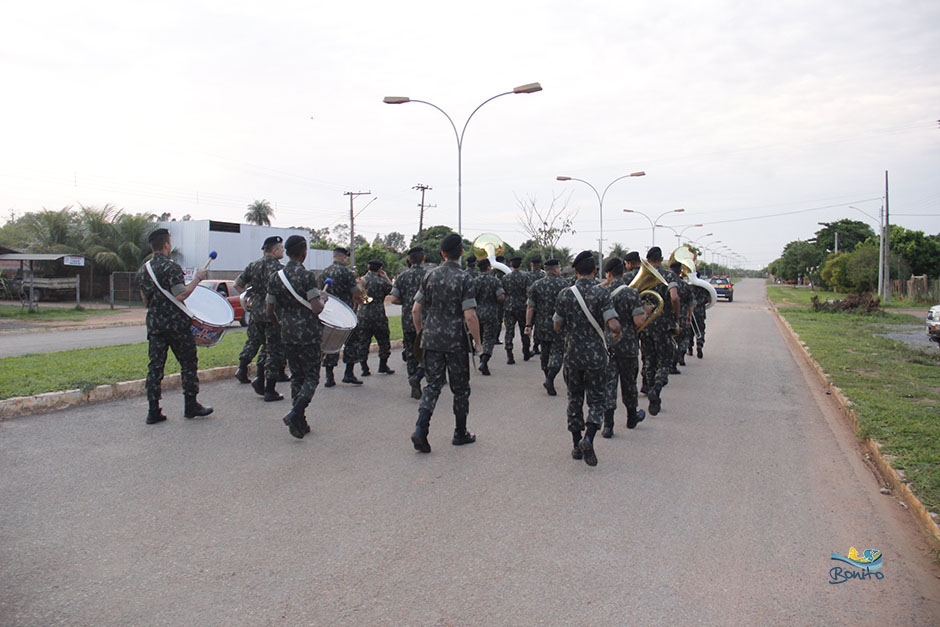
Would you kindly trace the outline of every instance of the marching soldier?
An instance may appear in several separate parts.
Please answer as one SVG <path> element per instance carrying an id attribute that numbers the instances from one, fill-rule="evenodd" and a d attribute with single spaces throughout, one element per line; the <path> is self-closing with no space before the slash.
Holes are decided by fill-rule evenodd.
<path id="1" fill-rule="evenodd" d="M 618 382 L 621 390 L 622 401 L 627 410 L 627 428 L 632 429 L 645 418 L 645 411 L 637 410 L 638 398 L 636 381 L 638 369 L 639 341 L 636 329 L 646 321 L 651 305 L 644 307 L 637 290 L 629 287 L 624 281 L 624 264 L 617 258 L 611 258 L 605 265 L 606 280 L 603 285 L 610 292 L 612 303 L 621 323 L 622 337 L 618 342 L 609 333 L 608 340 L 610 360 L 608 365 L 607 392 L 608 405 L 604 415 L 602 435 L 606 439 L 613 436 L 614 417 L 616 411 Z"/>
<path id="2" fill-rule="evenodd" d="M 678 293 L 678 279 L 674 273 L 661 267 L 663 258 L 661 248 L 652 246 L 647 253 L 647 261 L 657 269 L 666 281 L 666 285 L 658 284 L 653 288 L 662 297 L 664 305 L 661 315 L 641 332 L 641 343 L 644 366 L 644 391 L 649 399 L 649 413 L 655 417 L 661 409 L 661 391 L 668 382 L 670 362 L 675 350 L 675 345 L 673 340 L 676 324 L 676 318 L 673 312 L 678 312 L 680 308 Z"/>
<path id="3" fill-rule="evenodd" d="M 411 387 L 411 397 L 415 399 L 421 399 L 421 382 L 424 372 L 423 365 L 416 360 L 414 351 L 417 334 L 412 318 L 412 312 L 414 297 L 420 289 L 425 272 L 425 250 L 419 246 L 408 251 L 408 260 L 410 268 L 396 277 L 391 294 L 393 304 L 401 304 L 401 321 L 403 336 L 403 354 Z"/>
<path id="4" fill-rule="evenodd" d="M 478 262 L 479 273 L 473 284 L 477 312 L 482 340 L 482 352 L 479 369 L 482 374 L 487 376 L 491 374 L 488 366 L 499 331 L 500 325 L 498 314 L 498 307 L 505 299 L 505 294 L 500 280 L 493 276 L 491 272 L 491 263 L 488 258 Z"/>
<path id="5" fill-rule="evenodd" d="M 322 327 L 318 317 L 329 297 L 318 289 L 315 275 L 304 267 L 303 263 L 307 253 L 307 241 L 299 235 L 291 235 L 287 240 L 285 247 L 290 260 L 285 268 L 270 278 L 265 301 L 267 315 L 273 326 L 279 329 L 282 336 L 284 351 L 292 372 L 291 385 L 292 409 L 282 420 L 293 437 L 301 439 L 311 430 L 304 414 L 319 382 L 319 371 L 322 354 L 321 349 Z"/>
<path id="6" fill-rule="evenodd" d="M 250 263 L 236 279 L 235 285 L 241 291 L 252 286 L 251 313 L 245 344 L 239 358 L 239 366 L 235 374 L 236 379 L 242 383 L 251 383 L 258 394 L 263 396 L 266 402 L 282 400 L 283 396 L 276 391 L 275 387 L 284 368 L 284 358 L 279 329 L 270 323 L 266 315 L 266 299 L 267 287 L 272 276 L 283 267 L 280 261 L 285 254 L 281 236 L 272 236 L 265 239 L 262 249 L 264 253 L 261 258 Z M 258 359 L 256 379 L 252 383 L 248 377 L 248 366 L 260 348 L 261 352 Z"/>
<path id="7" fill-rule="evenodd" d="M 528 273 L 520 270 L 522 258 L 517 256 L 510 259 L 509 264 L 513 271 L 501 279 L 503 288 L 506 294 L 505 309 L 505 344 L 507 355 L 507 364 L 514 364 L 513 343 L 515 332 L 515 326 L 519 327 L 523 352 L 523 358 L 526 362 L 531 358 L 529 340 L 529 336 L 525 334 L 525 317 L 528 285 L 530 284 Z"/>
<path id="8" fill-rule="evenodd" d="M 505 312 L 505 301 L 498 305 L 499 330 L 502 330 Z M 493 276 L 501 281 L 506 274 L 501 270 L 493 266 L 491 272 Z M 501 264 L 505 265 L 505 257 L 501 255 L 497 255 L 494 260 Z M 497 335 L 496 345 L 503 345 L 503 342 L 499 340 L 499 335 Z"/>
<path id="9" fill-rule="evenodd" d="M 605 388 L 608 357 L 605 334 L 601 325 L 606 325 L 616 340 L 621 338 L 621 328 L 608 291 L 596 284 L 592 278 L 596 269 L 592 251 L 583 251 L 575 258 L 574 267 L 578 280 L 574 285 L 558 293 L 553 319 L 555 331 L 565 330 L 565 363 L 568 393 L 567 420 L 574 444 L 572 458 L 583 459 L 590 466 L 597 466 L 597 459 L 593 444 L 594 436 L 601 425 L 607 402 Z M 585 393 L 589 409 L 586 425 L 583 416 Z"/>
<path id="10" fill-rule="evenodd" d="M 562 366 L 564 355 L 564 340 L 562 334 L 554 330 L 553 316 L 556 300 L 560 291 L 568 287 L 568 282 L 560 276 L 560 260 L 550 259 L 545 262 L 546 275 L 532 284 L 528 290 L 526 318 L 526 332 L 532 334 L 534 328 L 534 338 L 541 344 L 540 364 L 545 377 L 543 386 L 551 397 L 557 394 L 554 385 L 554 380 Z"/>
<path id="11" fill-rule="evenodd" d="M 478 261 L 475 255 L 469 255 L 466 259 L 466 272 L 472 276 L 475 280 L 479 275 L 480 271 L 477 265 Z"/>
<path id="12" fill-rule="evenodd" d="M 411 437 L 415 450 L 428 454 L 431 449 L 427 438 L 430 421 L 446 376 L 453 396 L 453 409 L 455 416 L 455 428 L 452 444 L 456 446 L 475 442 L 476 436 L 467 431 L 470 389 L 468 349 L 476 353 L 480 344 L 479 325 L 475 310 L 476 304 L 473 294 L 473 282 L 470 276 L 461 270 L 459 263 L 462 253 L 462 238 L 453 232 L 444 238 L 441 244 L 441 254 L 445 262 L 425 275 L 420 291 L 416 294 L 412 315 L 416 330 L 420 334 L 428 383 L 423 392 L 415 430 Z M 467 328 L 474 344 L 467 347 Z M 426 311 L 426 327 L 423 316 Z"/>
<path id="13" fill-rule="evenodd" d="M 695 337 L 696 351 L 697 358 L 703 358 L 703 348 L 705 341 L 706 315 L 706 307 L 710 300 L 710 296 L 707 290 L 699 286 L 693 285 L 693 292 L 695 296 L 695 305 L 693 309 L 693 329 Z M 688 355 L 691 356 L 693 348 L 691 341 L 688 347 Z M 695 276 L 699 276 L 697 272 Z"/>
<path id="14" fill-rule="evenodd" d="M 623 280 L 624 284 L 628 285 L 633 281 L 641 266 L 641 262 L 639 254 L 637 251 L 630 251 L 624 258 L 625 271 L 624 273 Z"/>
<path id="15" fill-rule="evenodd" d="M 155 424 L 167 420 L 160 407 L 161 387 L 168 348 L 172 351 L 180 365 L 181 382 L 185 400 L 184 417 L 189 418 L 210 415 L 214 409 L 200 405 L 196 399 L 199 390 L 198 377 L 198 359 L 189 316 L 171 298 L 181 304 L 207 275 L 206 269 L 197 269 L 194 279 L 186 285 L 181 267 L 169 257 L 173 247 L 168 229 L 158 228 L 150 234 L 148 240 L 153 254 L 151 258 L 139 271 L 138 275 L 142 300 L 147 307 L 146 318 L 149 360 L 146 387 L 149 408 L 146 424 Z"/>
<path id="16" fill-rule="evenodd" d="M 347 267 L 349 255 L 348 250 L 342 247 L 336 247 L 333 252 L 333 263 L 322 272 L 320 279 L 320 289 L 325 291 L 326 279 L 332 279 L 332 285 L 327 291 L 355 310 L 363 302 L 362 291 L 356 279 L 355 273 Z M 361 385 L 362 381 L 356 378 L 353 371 L 355 364 L 361 361 L 360 331 L 358 327 L 349 334 L 343 347 L 343 361 L 346 367 L 342 382 Z M 325 370 L 325 380 L 324 387 L 332 387 L 336 385 L 333 369 L 338 365 L 339 357 L 338 353 L 326 355 L 323 360 L 323 366 Z"/>
<path id="17" fill-rule="evenodd" d="M 385 309 L 385 297 L 390 294 L 393 288 L 391 280 L 382 268 L 384 264 L 381 260 L 373 259 L 368 262 L 368 271 L 363 280 L 366 294 L 372 299 L 370 303 L 363 303 L 358 310 L 358 318 L 362 344 L 360 348 L 362 375 L 367 376 L 371 374 L 367 363 L 370 343 L 374 336 L 378 344 L 380 364 L 378 371 L 385 374 L 394 374 L 387 363 L 391 353 L 389 334 L 389 325 Z"/>
<path id="18" fill-rule="evenodd" d="M 681 374 L 676 365 L 686 365 L 684 357 L 687 348 L 692 343 L 691 317 L 692 309 L 694 305 L 692 287 L 682 277 L 682 263 L 674 262 L 670 265 L 670 269 L 678 279 L 678 290 L 680 305 L 680 314 L 678 318 L 679 332 L 675 339 L 677 346 L 674 358 L 671 363 L 670 374 Z"/>
<path id="19" fill-rule="evenodd" d="M 540 258 L 536 257 L 530 261 L 529 281 L 529 289 L 531 285 L 545 276 L 545 273 L 542 268 L 542 262 Z M 541 355 L 541 350 L 540 341 L 538 335 L 531 337 L 531 355 Z"/>

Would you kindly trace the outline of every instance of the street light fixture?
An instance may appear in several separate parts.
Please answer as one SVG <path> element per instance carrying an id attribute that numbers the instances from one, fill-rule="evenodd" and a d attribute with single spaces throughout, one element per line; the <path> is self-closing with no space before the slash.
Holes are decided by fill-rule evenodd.
<path id="1" fill-rule="evenodd" d="M 681 230 L 671 226 L 670 225 L 656 224 L 657 227 L 668 228 L 674 233 L 677 238 L 677 247 L 682 245 L 681 239 L 684 232 L 690 228 L 702 227 L 704 225 L 700 224 L 690 225 L 683 228 Z"/>
<path id="2" fill-rule="evenodd" d="M 579 178 L 564 176 L 556 176 L 556 180 L 561 181 L 578 181 L 586 184 L 593 190 L 599 201 L 599 224 L 600 228 L 598 241 L 599 265 L 603 265 L 603 203 L 607 192 L 614 183 L 625 178 L 645 176 L 645 171 L 639 171 L 621 176 L 615 179 L 609 183 L 602 193 L 598 193 L 598 190 L 589 182 Z"/>
<path id="3" fill-rule="evenodd" d="M 462 236 L 462 145 L 465 132 L 470 120 L 479 109 L 489 102 L 502 96 L 513 94 L 526 94 L 533 93 L 543 90 L 538 81 L 518 86 L 509 91 L 498 94 L 489 98 L 476 107 L 464 123 L 462 130 L 458 133 L 456 125 L 451 117 L 441 108 L 434 104 L 427 101 L 398 96 L 386 96 L 382 101 L 387 104 L 421 103 L 433 107 L 443 114 L 450 123 L 454 131 L 457 143 L 458 159 L 458 234 Z"/>
<path id="4" fill-rule="evenodd" d="M 651 219 L 644 213 L 636 210 L 624 209 L 623 211 L 627 213 L 635 213 L 644 217 L 650 222 L 652 235 L 651 243 L 651 247 L 655 246 L 655 228 L 662 217 L 671 213 L 678 213 L 685 212 L 685 208 L 680 208 L 667 211 L 657 217 L 655 221 Z"/>

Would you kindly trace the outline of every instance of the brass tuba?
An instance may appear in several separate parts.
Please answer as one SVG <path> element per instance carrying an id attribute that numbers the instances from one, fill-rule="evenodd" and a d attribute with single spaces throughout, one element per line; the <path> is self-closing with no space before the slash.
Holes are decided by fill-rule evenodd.
<path id="1" fill-rule="evenodd" d="M 641 331 L 657 318 L 661 315 L 664 305 L 662 297 L 656 292 L 651 289 L 658 284 L 668 285 L 666 281 L 656 268 L 645 259 L 641 259 L 641 267 L 637 274 L 628 286 L 639 291 L 641 299 L 644 297 L 650 298 L 656 302 L 656 306 L 641 326 L 637 328 L 637 332 Z"/>
<path id="2" fill-rule="evenodd" d="M 505 244 L 498 236 L 490 233 L 484 233 L 479 236 L 473 241 L 472 248 L 472 253 L 479 259 L 489 259 L 490 263 L 493 268 L 498 269 L 508 275 L 512 270 L 503 263 L 496 261 L 496 256 L 504 254 L 505 248 Z"/>
<path id="3" fill-rule="evenodd" d="M 706 309 L 711 308 L 717 301 L 717 294 L 713 286 L 708 282 L 696 276 L 696 267 L 697 257 L 688 245 L 682 245 L 673 252 L 670 258 L 670 265 L 674 262 L 678 261 L 682 266 L 682 277 L 687 277 L 689 284 L 694 285 L 706 290 L 709 294 L 710 302 L 706 305 Z"/>

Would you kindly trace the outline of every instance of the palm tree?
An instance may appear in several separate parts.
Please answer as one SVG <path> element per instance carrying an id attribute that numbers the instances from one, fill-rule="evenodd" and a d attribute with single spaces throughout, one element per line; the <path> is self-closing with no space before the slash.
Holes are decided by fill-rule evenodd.
<path id="1" fill-rule="evenodd" d="M 80 235 L 71 205 L 57 211 L 45 209 L 39 212 L 28 213 L 19 220 L 25 222 L 24 228 L 29 241 L 28 248 L 34 252 L 71 254 L 79 252 L 80 246 Z"/>
<path id="2" fill-rule="evenodd" d="M 246 222 L 262 226 L 270 226 L 272 217 L 274 212 L 270 204 L 267 200 L 255 201 L 246 207 L 248 210 L 245 215 Z"/>

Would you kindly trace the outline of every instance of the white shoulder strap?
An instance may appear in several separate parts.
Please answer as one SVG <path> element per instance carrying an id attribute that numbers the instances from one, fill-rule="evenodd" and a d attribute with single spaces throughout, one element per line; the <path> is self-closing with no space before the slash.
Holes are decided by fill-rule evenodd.
<path id="1" fill-rule="evenodd" d="M 613 290 L 611 294 L 611 298 L 612 298 L 628 287 L 628 285 L 624 284 L 619 286 L 614 290 Z"/>
<path id="2" fill-rule="evenodd" d="M 149 260 L 145 263 L 145 267 L 154 284 L 158 289 L 162 293 L 174 304 L 180 308 L 189 318 L 194 318 L 194 315 L 183 302 L 180 301 L 161 285 L 157 279 L 151 265 L 151 260 Z"/>
<path id="3" fill-rule="evenodd" d="M 574 294 L 577 301 L 588 320 L 600 336 L 606 349 L 607 344 L 606 337 L 603 331 L 591 314 L 581 294 L 574 284 L 569 288 Z"/>
<path id="4" fill-rule="evenodd" d="M 312 307 L 309 301 L 301 297 L 295 290 L 286 276 L 283 268 L 277 272 L 278 277 L 291 294 L 293 295 L 295 299 L 307 308 L 312 311 Z"/>

